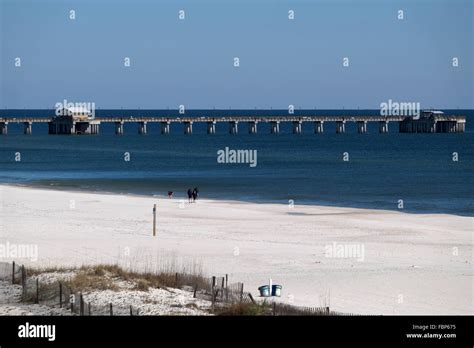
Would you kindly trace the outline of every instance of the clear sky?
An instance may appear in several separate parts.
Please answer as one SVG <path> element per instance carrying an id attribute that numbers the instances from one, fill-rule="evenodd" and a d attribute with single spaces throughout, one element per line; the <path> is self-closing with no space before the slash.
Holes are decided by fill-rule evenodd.
<path id="1" fill-rule="evenodd" d="M 290 103 L 301 108 L 378 108 L 383 101 L 420 102 L 423 108 L 474 108 L 473 85 L 473 29 L 474 5 L 472 0 L 351 0 L 315 1 L 177 0 L 171 1 L 119 0 L 72 1 L 60 0 L 0 0 L 0 61 L 1 67 L 0 108 L 51 108 L 59 101 L 95 102 L 98 108 L 177 108 L 181 103 L 188 108 L 287 108 Z M 288 20 L 288 10 L 295 10 L 295 20 Z M 185 10 L 185 21 L 178 18 L 180 9 Z M 130 57 L 130 67 L 124 67 L 124 57 Z M 70 9 L 76 12 L 76 20 L 70 20 Z M 398 19 L 398 10 L 404 10 L 404 20 Z M 234 57 L 240 58 L 240 67 L 234 67 Z M 349 58 L 349 67 L 343 67 L 343 57 Z M 459 67 L 453 67 L 453 56 L 459 59 Z M 17 57 L 21 59 L 21 67 L 15 67 Z"/>

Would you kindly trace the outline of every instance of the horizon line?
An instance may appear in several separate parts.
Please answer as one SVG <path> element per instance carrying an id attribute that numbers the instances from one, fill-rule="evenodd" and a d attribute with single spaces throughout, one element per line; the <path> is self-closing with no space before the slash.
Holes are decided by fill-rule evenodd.
<path id="1" fill-rule="evenodd" d="M 185 111 L 199 111 L 203 110 L 210 111 L 224 111 L 235 110 L 242 111 L 240 110 L 253 111 L 257 110 L 264 111 L 283 111 L 288 112 L 288 108 L 220 108 L 186 108 Z M 295 108 L 294 111 L 361 111 L 379 111 L 381 108 Z M 179 113 L 180 108 L 124 108 L 96 108 L 96 110 L 130 110 L 153 111 L 178 111 Z M 462 107 L 452 108 L 441 108 L 428 107 L 420 110 L 473 110 L 474 112 L 474 107 L 460 108 Z M 27 110 L 56 110 L 52 107 L 50 108 L 1 108 L 0 110 L 18 110 L 22 111 Z"/>

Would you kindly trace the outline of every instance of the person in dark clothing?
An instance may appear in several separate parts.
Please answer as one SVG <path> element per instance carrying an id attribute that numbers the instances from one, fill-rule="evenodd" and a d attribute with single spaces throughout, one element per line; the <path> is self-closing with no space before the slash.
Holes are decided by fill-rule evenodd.
<path id="1" fill-rule="evenodd" d="M 198 197 L 199 191 L 197 187 L 195 187 L 193 191 L 193 200 L 195 201 Z"/>
<path id="2" fill-rule="evenodd" d="M 192 199 L 194 203 L 195 202 L 197 197 L 196 193 L 193 189 L 192 195 Z"/>
<path id="3" fill-rule="evenodd" d="M 191 203 L 192 201 L 193 196 L 193 192 L 190 187 L 187 192 L 188 196 L 188 202 Z"/>

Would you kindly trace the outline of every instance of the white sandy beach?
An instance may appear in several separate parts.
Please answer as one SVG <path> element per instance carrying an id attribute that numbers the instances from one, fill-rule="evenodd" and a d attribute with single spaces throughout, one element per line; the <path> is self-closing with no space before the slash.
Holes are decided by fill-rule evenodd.
<path id="1" fill-rule="evenodd" d="M 15 258 L 19 262 L 35 266 L 65 266 L 101 263 L 116 263 L 143 270 L 158 267 L 165 260 L 175 260 L 185 265 L 193 263 L 202 265 L 206 274 L 220 276 L 228 273 L 231 282 L 244 282 L 246 290 L 257 296 L 257 288 L 271 278 L 274 284 L 282 284 L 283 290 L 281 301 L 297 305 L 320 306 L 324 297 L 329 293 L 331 310 L 367 314 L 474 314 L 473 295 L 473 218 L 439 214 L 420 215 L 391 211 L 297 205 L 291 208 L 286 204 L 264 204 L 200 199 L 195 205 L 176 199 L 60 191 L 0 185 L 0 244 L 38 244 L 38 261 Z M 327 257 L 326 247 L 334 243 L 338 246 L 356 245 L 364 248 L 363 260 L 346 254 L 343 258 Z M 152 237 L 152 206 L 157 203 L 157 237 Z M 4 257 L 1 261 L 12 261 Z"/>

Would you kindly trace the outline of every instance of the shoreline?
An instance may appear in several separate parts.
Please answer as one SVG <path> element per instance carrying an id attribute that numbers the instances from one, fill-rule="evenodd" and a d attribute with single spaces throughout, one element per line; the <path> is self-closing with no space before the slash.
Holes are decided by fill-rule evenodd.
<path id="1" fill-rule="evenodd" d="M 148 198 L 168 199 L 167 194 L 153 194 L 149 195 L 145 194 L 130 192 L 123 192 L 81 188 L 77 188 L 37 183 L 10 183 L 0 182 L 0 186 L 9 186 L 14 187 L 56 191 L 63 192 L 68 192 L 111 195 Z M 421 211 L 414 209 L 405 208 L 401 209 L 390 209 L 365 206 L 355 204 L 353 205 L 345 205 L 340 202 L 332 204 L 327 202 L 304 200 L 295 201 L 295 205 L 311 207 L 322 207 L 348 209 L 357 209 L 370 211 L 391 212 L 397 212 L 405 214 L 422 215 L 447 215 L 463 217 L 474 218 L 474 215 L 464 214 L 454 214 L 449 212 L 439 211 Z M 273 199 L 274 200 L 254 199 L 234 199 L 222 197 L 211 197 L 207 198 L 199 198 L 199 200 L 219 201 L 226 202 L 253 204 L 263 204 L 278 205 L 289 206 L 289 200 L 286 201 Z M 185 196 L 184 191 L 182 195 L 173 196 L 174 200 L 185 200 L 189 199 Z"/>
<path id="2" fill-rule="evenodd" d="M 233 282 L 244 282 L 247 291 L 258 297 L 257 287 L 267 283 L 270 277 L 274 284 L 283 284 L 282 302 L 306 306 L 320 306 L 326 298 L 330 298 L 331 308 L 338 311 L 365 314 L 473 314 L 472 301 L 472 218 L 446 214 L 409 214 L 398 211 L 306 205 L 296 205 L 292 209 L 286 204 L 252 203 L 240 201 L 201 199 L 196 203 L 180 205 L 180 199 L 134 195 L 109 194 L 37 188 L 0 184 L 0 221 L 3 231 L 0 237 L 0 243 L 34 243 L 38 245 L 39 256 L 35 266 L 61 266 L 106 263 L 116 263 L 144 270 L 172 262 L 184 267 L 200 266 L 208 276 L 228 274 Z M 328 248 L 334 245 L 363 247 L 364 253 L 362 260 L 350 255 L 328 256 Z M 158 212 L 157 237 L 151 237 L 152 206 L 156 203 Z M 457 248 L 458 254 L 453 256 L 453 248 Z M 400 294 L 404 300 L 399 303 Z"/>

